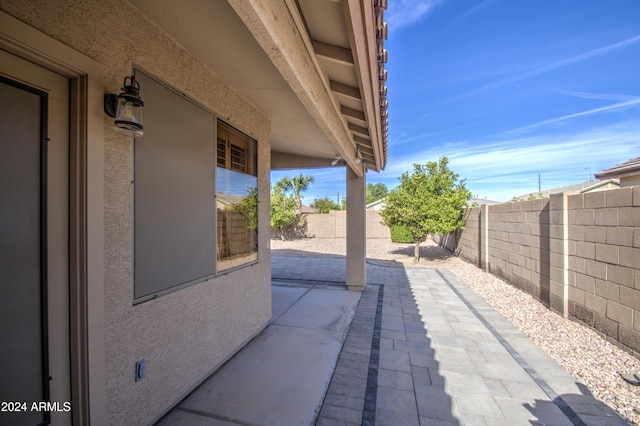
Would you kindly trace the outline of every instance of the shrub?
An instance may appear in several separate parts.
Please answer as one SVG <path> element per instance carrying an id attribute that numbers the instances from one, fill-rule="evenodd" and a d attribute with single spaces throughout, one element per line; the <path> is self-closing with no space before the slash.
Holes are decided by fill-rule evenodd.
<path id="1" fill-rule="evenodd" d="M 410 231 L 406 228 L 402 226 L 398 225 L 394 225 L 390 227 L 391 240 L 395 243 L 414 243 L 413 237 Z"/>

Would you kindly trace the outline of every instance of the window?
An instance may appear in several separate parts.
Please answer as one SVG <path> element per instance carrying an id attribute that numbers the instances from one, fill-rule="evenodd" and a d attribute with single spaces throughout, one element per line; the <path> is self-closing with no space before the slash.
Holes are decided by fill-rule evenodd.
<path id="1" fill-rule="evenodd" d="M 134 302 L 140 302 L 213 277 L 220 271 L 227 271 L 257 260 L 257 145 L 254 140 L 223 123 L 219 123 L 213 114 L 140 71 L 136 71 L 136 79 L 140 82 L 145 103 L 145 135 L 134 142 Z"/>
<path id="2" fill-rule="evenodd" d="M 220 121 L 217 127 L 217 160 L 216 183 L 217 217 L 217 267 L 218 271 L 226 270 L 253 261 L 257 261 L 257 205 L 256 142 Z"/>

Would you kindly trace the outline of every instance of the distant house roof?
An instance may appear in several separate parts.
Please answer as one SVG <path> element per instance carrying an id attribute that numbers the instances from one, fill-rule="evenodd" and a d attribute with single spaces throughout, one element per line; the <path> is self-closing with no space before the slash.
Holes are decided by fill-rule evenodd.
<path id="1" fill-rule="evenodd" d="M 381 199 L 380 199 L 366 205 L 366 210 L 381 210 L 384 206 L 384 201 L 386 197 Z"/>
<path id="2" fill-rule="evenodd" d="M 489 200 L 485 198 L 486 199 L 478 198 L 472 198 L 468 201 L 468 205 L 472 206 L 475 205 L 485 205 L 485 204 L 489 205 L 496 204 L 500 204 L 500 202 Z"/>
<path id="3" fill-rule="evenodd" d="M 627 176 L 640 174 L 640 157 L 636 157 L 627 161 L 606 169 L 600 172 L 595 174 L 595 178 L 601 179 L 618 178 Z"/>
<path id="4" fill-rule="evenodd" d="M 307 206 L 303 204 L 301 207 L 301 213 L 308 214 L 315 214 L 317 213 L 317 209 L 312 207 Z"/>
<path id="5" fill-rule="evenodd" d="M 532 195 L 539 198 L 549 198 L 551 194 L 564 193 L 579 192 L 588 187 L 593 186 L 596 182 L 592 180 L 578 184 L 566 186 L 545 190 L 538 192 L 533 192 L 522 195 L 515 197 L 520 201 L 524 201 L 529 200 Z"/>
<path id="6" fill-rule="evenodd" d="M 590 192 L 599 189 L 610 189 L 619 188 L 621 182 L 617 179 L 605 179 L 607 180 L 598 181 L 592 185 L 582 189 L 578 192 L 583 193 Z M 607 187 L 609 188 L 602 188 Z"/>

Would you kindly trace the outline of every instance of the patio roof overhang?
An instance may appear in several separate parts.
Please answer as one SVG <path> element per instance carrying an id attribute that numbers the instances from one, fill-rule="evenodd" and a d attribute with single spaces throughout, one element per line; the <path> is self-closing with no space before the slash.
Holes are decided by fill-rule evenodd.
<path id="1" fill-rule="evenodd" d="M 387 54 L 384 45 L 387 28 L 382 19 L 387 0 L 245 0 L 176 2 L 172 0 L 131 0 L 131 3 L 242 96 L 259 108 L 271 121 L 272 168 L 329 166 L 339 154 L 359 177 L 364 173 L 364 166 L 356 162 L 356 145 L 367 169 L 379 171 L 386 167 L 388 144 L 387 128 L 388 120 L 384 66 Z"/>

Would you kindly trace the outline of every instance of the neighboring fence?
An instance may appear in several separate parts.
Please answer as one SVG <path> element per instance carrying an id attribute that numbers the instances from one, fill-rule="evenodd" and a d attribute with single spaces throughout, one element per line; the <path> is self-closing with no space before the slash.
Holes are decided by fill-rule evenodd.
<path id="1" fill-rule="evenodd" d="M 241 213 L 230 209 L 223 209 L 217 208 L 217 246 L 218 256 L 225 258 L 236 257 L 234 256 L 255 252 L 257 245 L 257 232 L 247 230 L 247 221 Z"/>
<path id="2" fill-rule="evenodd" d="M 552 309 L 581 321 L 640 355 L 640 186 L 575 195 L 558 194 L 545 199 L 472 208 L 467 211 L 464 231 L 439 239 L 439 243 L 462 257 L 528 292 Z"/>
<path id="3" fill-rule="evenodd" d="M 346 210 L 337 211 L 333 210 L 326 214 L 306 214 L 307 232 L 308 237 L 323 238 L 346 238 Z M 366 212 L 366 228 L 367 238 L 380 239 L 390 239 L 390 233 L 389 228 L 381 224 L 382 219 L 379 211 L 370 210 Z"/>

